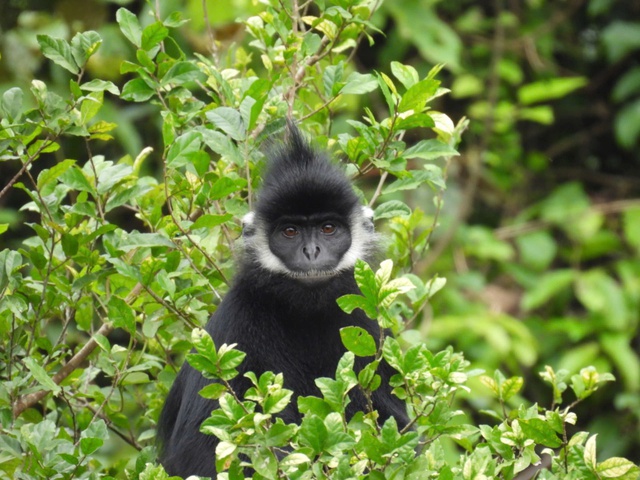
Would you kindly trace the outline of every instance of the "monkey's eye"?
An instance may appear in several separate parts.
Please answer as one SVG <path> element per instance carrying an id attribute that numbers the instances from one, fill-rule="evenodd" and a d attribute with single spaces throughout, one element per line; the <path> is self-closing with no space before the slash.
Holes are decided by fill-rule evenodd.
<path id="1" fill-rule="evenodd" d="M 299 232 L 296 228 L 292 226 L 288 226 L 283 229 L 282 232 L 283 235 L 288 238 L 292 238 L 298 235 L 300 233 Z"/>
<path id="2" fill-rule="evenodd" d="M 335 225 L 331 223 L 327 223 L 322 226 L 321 230 L 323 234 L 327 235 L 331 235 L 335 233 L 337 229 L 336 225 Z"/>

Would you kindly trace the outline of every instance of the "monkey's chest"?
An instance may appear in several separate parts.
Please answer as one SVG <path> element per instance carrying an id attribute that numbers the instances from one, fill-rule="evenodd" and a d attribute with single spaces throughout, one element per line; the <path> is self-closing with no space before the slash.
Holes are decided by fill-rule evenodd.
<path id="1" fill-rule="evenodd" d="M 321 377 L 334 377 L 337 365 L 345 350 L 340 339 L 339 330 L 326 330 L 322 332 L 309 328 L 307 332 L 296 332 L 282 337 L 273 343 L 273 348 L 269 356 L 269 365 L 265 365 L 265 369 L 270 369 L 274 371 L 283 373 L 286 387 L 296 389 L 296 393 L 300 395 L 317 394 L 317 388 L 315 384 L 315 379 Z"/>

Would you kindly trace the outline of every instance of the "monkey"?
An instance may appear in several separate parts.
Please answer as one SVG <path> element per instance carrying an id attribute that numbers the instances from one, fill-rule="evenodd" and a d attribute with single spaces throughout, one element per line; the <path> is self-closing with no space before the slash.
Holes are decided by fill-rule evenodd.
<path id="1" fill-rule="evenodd" d="M 314 381 L 318 377 L 333 377 L 339 360 L 346 350 L 341 341 L 339 329 L 349 326 L 362 327 L 378 341 L 381 329 L 359 309 L 347 314 L 340 309 L 336 300 L 343 295 L 360 293 L 354 278 L 354 267 L 357 260 L 372 261 L 380 247 L 373 223 L 373 212 L 369 207 L 361 205 L 349 179 L 326 155 L 312 146 L 292 122 L 287 127 L 288 140 L 271 152 L 254 210 L 242 218 L 244 251 L 229 291 L 205 327 L 217 346 L 233 343 L 247 355 L 238 369 L 240 374 L 229 383 L 240 396 L 250 387 L 250 382 L 243 374 L 252 370 L 257 376 L 266 371 L 284 374 L 284 387 L 294 391 L 294 400 L 279 416 L 287 423 L 301 421 L 295 397 L 321 394 Z M 210 382 L 185 362 L 181 368 L 167 397 L 158 424 L 159 460 L 169 474 L 182 476 L 197 475 L 215 478 L 215 437 L 199 432 L 200 425 L 217 406 L 218 402 L 200 397 L 197 393 Z M 389 379 L 395 372 L 384 360 L 378 367 L 382 385 L 372 394 L 373 407 L 378 411 L 380 422 L 393 416 L 401 427 L 409 424 L 405 403 L 390 392 Z M 367 403 L 363 394 L 355 389 L 351 392 L 346 414 L 350 418 L 356 411 L 366 411 Z M 363 368 L 372 358 L 356 358 L 355 370 Z"/>

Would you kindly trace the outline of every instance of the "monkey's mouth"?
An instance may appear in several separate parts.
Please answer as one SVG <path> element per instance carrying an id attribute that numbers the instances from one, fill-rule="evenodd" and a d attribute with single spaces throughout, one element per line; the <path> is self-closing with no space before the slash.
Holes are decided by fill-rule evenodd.
<path id="1" fill-rule="evenodd" d="M 309 282 L 315 282 L 319 281 L 328 280 L 333 277 L 339 274 L 339 272 L 335 270 L 324 270 L 320 271 L 316 270 L 310 270 L 308 271 L 293 271 L 289 272 L 290 276 L 295 279 L 306 283 Z"/>

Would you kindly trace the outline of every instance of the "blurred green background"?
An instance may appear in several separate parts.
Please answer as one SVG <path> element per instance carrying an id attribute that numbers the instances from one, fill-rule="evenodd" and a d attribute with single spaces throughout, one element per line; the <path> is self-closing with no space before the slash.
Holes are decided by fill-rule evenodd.
<path id="1" fill-rule="evenodd" d="M 472 122 L 449 169 L 444 207 L 429 249 L 421 259 L 395 259 L 399 264 L 413 262 L 421 276 L 437 274 L 448 278 L 447 287 L 436 296 L 429 312 L 416 320 L 407 335 L 423 335 L 431 348 L 454 345 L 478 367 L 527 377 L 525 398 L 550 406 L 548 394 L 541 394 L 537 372 L 547 365 L 575 372 L 587 364 L 614 373 L 618 381 L 577 407 L 582 427 L 598 435 L 602 456 L 623 455 L 640 462 L 640 171 L 640 0 L 503 0 L 485 1 L 387 0 L 373 19 L 380 31 L 372 48 L 365 41 L 357 53 L 356 64 L 361 72 L 388 71 L 391 60 L 413 65 L 423 76 L 437 63 L 446 64 L 439 78 L 452 92 L 437 106 L 455 121 L 465 116 Z M 97 30 L 105 42 L 88 64 L 88 75 L 124 85 L 119 64 L 132 53 L 115 23 L 115 11 L 122 5 L 152 23 L 148 2 L 120 0 L 3 0 L 0 5 L 0 93 L 16 85 L 27 89 L 32 79 L 44 79 L 52 90 L 68 88 L 66 75 L 38 52 L 37 33 L 70 39 L 77 31 Z M 222 42 L 218 55 L 225 55 L 224 45 L 246 40 L 238 20 L 261 10 L 261 4 L 247 0 L 158 0 L 153 8 L 168 12 L 178 10 L 192 20 L 181 28 L 178 40 L 183 51 L 207 54 L 210 34 Z M 134 157 L 146 146 L 161 144 L 161 122 L 154 105 L 118 102 L 109 98 L 101 113 L 105 120 L 117 123 L 116 141 L 106 144 L 104 154 L 114 158 L 128 153 Z M 14 189 L 0 199 L 0 223 L 10 223 L 11 231 L 1 237 L 2 248 L 17 246 L 30 213 L 17 210 L 25 201 L 24 193 Z M 428 215 L 434 211 L 430 191 L 405 200 Z M 0 172 L 7 180 L 19 170 L 19 165 L 3 161 Z M 374 111 L 386 108 L 383 99 L 372 95 L 367 106 Z M 353 105 L 352 118 L 361 117 L 363 105 Z M 472 401 L 482 408 L 483 397 L 474 396 Z M 33 168 L 49 168 L 45 159 Z"/>

